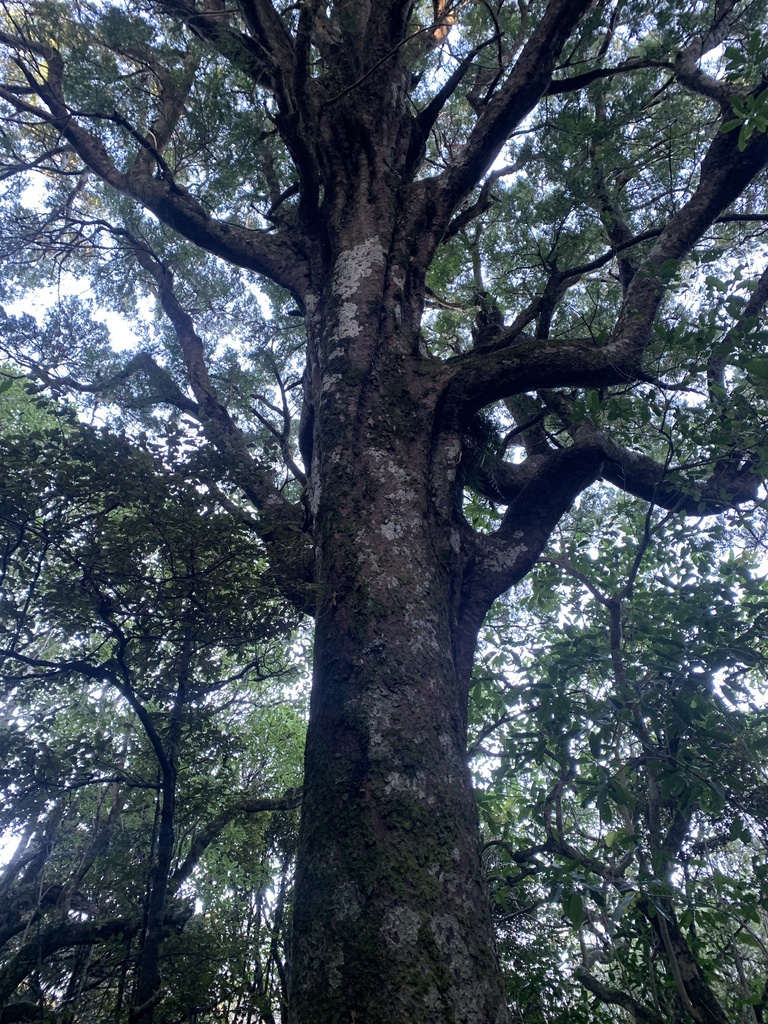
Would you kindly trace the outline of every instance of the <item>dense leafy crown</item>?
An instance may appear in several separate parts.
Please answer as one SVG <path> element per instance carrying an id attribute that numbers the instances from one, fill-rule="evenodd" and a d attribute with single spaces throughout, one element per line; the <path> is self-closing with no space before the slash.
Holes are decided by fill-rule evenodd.
<path id="1" fill-rule="evenodd" d="M 302 484 L 296 444 L 302 341 L 298 315 L 323 287 L 350 208 L 371 152 L 370 189 L 389 188 L 396 210 L 390 217 L 409 267 L 403 300 L 423 309 L 423 274 L 429 272 L 421 330 L 422 355 L 451 365 L 450 403 L 469 412 L 495 401 L 492 430 L 467 439 L 469 482 L 489 500 L 507 501 L 536 476 L 531 457 L 551 453 L 579 435 L 602 448 L 605 477 L 668 505 L 714 507 L 754 495 L 753 467 L 766 375 L 757 321 L 768 286 L 760 261 L 764 208 L 760 169 L 766 162 L 764 11 L 759 4 L 698 5 L 694 10 L 582 4 L 389 7 L 374 14 L 358 6 L 244 4 L 239 10 L 171 1 L 147 5 L 6 5 L 2 40 L 5 50 L 3 251 L 7 300 L 64 272 L 82 282 L 42 326 L 6 311 L 5 349 L 57 393 L 76 391 L 128 418 L 165 429 L 197 419 L 223 452 L 231 475 L 261 509 L 278 506 L 274 482 L 255 470 L 244 446 L 260 436 Z M 87 293 L 132 322 L 138 344 L 133 355 L 114 354 L 104 328 L 88 313 Z M 386 87 L 395 124 L 366 124 L 360 114 Z M 671 465 L 691 470 L 685 493 L 660 481 Z M 642 447 L 659 465 L 625 457 L 624 445 Z M 151 320 L 152 295 L 165 315 Z M 302 520 L 285 506 L 284 522 Z M 542 392 L 560 385 L 584 390 Z M 675 444 L 664 441 L 672 420 Z"/>

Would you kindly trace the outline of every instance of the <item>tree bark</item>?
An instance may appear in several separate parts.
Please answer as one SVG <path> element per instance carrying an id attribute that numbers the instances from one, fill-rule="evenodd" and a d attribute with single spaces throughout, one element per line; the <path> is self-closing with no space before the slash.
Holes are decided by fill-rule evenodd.
<path id="1" fill-rule="evenodd" d="M 327 1024 L 332 1021 L 504 1022 L 507 1018 L 503 987 L 494 953 L 493 930 L 480 857 L 476 816 L 466 753 L 466 696 L 471 655 L 457 642 L 463 558 L 447 495 L 453 495 L 459 447 L 447 432 L 438 430 L 437 390 L 413 355 L 418 333 L 398 328 L 393 317 L 383 331 L 378 315 L 387 295 L 370 302 L 372 291 L 388 292 L 388 260 L 375 236 L 340 255 L 331 291 L 322 301 L 329 315 L 314 325 L 318 363 L 334 362 L 316 393 L 311 488 L 317 556 L 317 622 L 301 835 L 296 884 L 290 1003 L 291 1024 Z M 337 346 L 346 331 L 355 343 Z"/>

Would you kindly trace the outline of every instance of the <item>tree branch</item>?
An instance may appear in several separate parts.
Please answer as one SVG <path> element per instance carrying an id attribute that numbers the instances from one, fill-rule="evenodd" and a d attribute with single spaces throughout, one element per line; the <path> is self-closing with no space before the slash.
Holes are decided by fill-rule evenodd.
<path id="1" fill-rule="evenodd" d="M 555 64 L 566 41 L 590 5 L 590 0 L 551 0 L 500 90 L 488 103 L 479 116 L 462 152 L 438 178 L 428 180 L 420 187 L 436 194 L 436 210 L 438 221 L 434 229 L 436 237 L 441 236 L 453 211 L 483 177 L 512 131 L 532 110 L 548 89 Z"/>
<path id="2" fill-rule="evenodd" d="M 0 86 L 0 97 L 21 112 L 28 114 L 57 130 L 89 169 L 118 192 L 136 201 L 180 234 L 209 252 L 244 268 L 261 273 L 301 297 L 305 290 L 308 270 L 303 238 L 294 229 L 284 228 L 279 235 L 247 228 L 211 217 L 194 197 L 165 174 L 153 176 L 139 159 L 124 172 L 117 168 L 103 143 L 83 126 L 65 100 L 64 87 L 64 64 L 58 50 L 0 32 L 1 42 L 23 54 L 32 53 L 45 59 L 46 75 L 35 74 L 18 58 L 31 90 L 46 106 L 42 107 L 23 99 L 6 86 Z"/>
<path id="3" fill-rule="evenodd" d="M 598 478 L 604 458 L 602 447 L 586 434 L 569 447 L 552 453 L 549 457 L 536 459 L 526 481 L 509 505 L 499 528 L 495 533 L 485 536 L 473 532 L 469 538 L 470 560 L 464 577 L 460 632 L 478 629 L 494 600 L 517 583 L 530 571 L 548 542 L 552 529 L 573 503 L 578 494 Z"/>
<path id="4" fill-rule="evenodd" d="M 186 366 L 190 387 L 196 399 L 199 418 L 208 437 L 225 460 L 233 480 L 253 503 L 259 512 L 258 527 L 259 536 L 269 545 L 273 565 L 280 578 L 282 589 L 301 610 L 310 611 L 312 603 L 308 597 L 307 586 L 312 577 L 312 558 L 303 533 L 304 507 L 286 501 L 275 485 L 270 473 L 252 459 L 243 434 L 220 399 L 210 378 L 205 360 L 203 341 L 196 332 L 193 320 L 176 297 L 172 272 L 159 261 L 146 245 L 127 232 L 121 232 L 129 241 L 137 261 L 154 280 L 161 306 L 174 328 Z"/>
<path id="5" fill-rule="evenodd" d="M 587 424 L 579 426 L 579 437 L 583 440 L 589 438 L 602 454 L 600 477 L 622 490 L 664 509 L 692 516 L 714 515 L 757 498 L 761 479 L 755 472 L 755 462 L 750 454 L 730 453 L 722 459 L 714 461 L 711 475 L 706 480 L 692 479 L 685 467 L 673 467 L 617 444 L 608 435 Z M 472 480 L 479 492 L 492 501 L 509 504 L 523 499 L 547 460 L 546 456 L 539 455 L 530 457 L 520 464 L 513 464 L 499 458 L 484 466 Z"/>
<path id="6" fill-rule="evenodd" d="M 636 1019 L 644 1024 L 668 1024 L 665 1019 L 636 1000 L 626 992 L 606 985 L 600 982 L 583 966 L 578 966 L 574 973 L 574 977 L 589 991 L 604 1003 L 619 1006 L 630 1011 Z"/>
<path id="7" fill-rule="evenodd" d="M 261 798 L 245 795 L 224 809 L 215 817 L 198 833 L 184 859 L 170 877 L 170 892 L 176 893 L 192 873 L 207 848 L 219 837 L 226 826 L 240 815 L 291 810 L 298 808 L 301 804 L 302 796 L 301 791 L 289 789 L 281 798 Z"/>
<path id="8" fill-rule="evenodd" d="M 720 215 L 768 163 L 768 133 L 754 134 L 741 153 L 738 149 L 736 132 L 715 136 L 702 163 L 700 183 L 692 197 L 667 223 L 650 253 L 633 277 L 611 338 L 602 346 L 577 341 L 552 343 L 548 341 L 528 340 L 509 348 L 475 351 L 458 357 L 449 364 L 452 370 L 447 390 L 451 407 L 471 412 L 496 400 L 527 391 L 548 387 L 590 385 L 594 387 L 642 379 L 642 355 L 652 337 L 652 325 L 668 286 L 668 265 L 682 259 Z"/>
<path id="9" fill-rule="evenodd" d="M 158 364 L 149 353 L 139 353 L 133 357 L 119 370 L 107 377 L 99 378 L 88 385 L 68 375 L 55 376 L 38 364 L 30 362 L 30 371 L 33 377 L 55 392 L 65 388 L 84 394 L 104 395 L 115 389 L 136 375 L 143 373 L 148 379 L 153 389 L 153 394 L 146 400 L 154 404 L 166 404 L 199 419 L 199 406 L 184 394 L 166 369 Z"/>
<path id="10" fill-rule="evenodd" d="M 191 32 L 226 58 L 231 64 L 259 86 L 274 90 L 277 67 L 277 54 L 266 43 L 266 39 L 255 39 L 232 27 L 228 22 L 228 14 L 224 12 L 203 12 L 187 0 L 161 0 L 160 6 L 166 13 L 187 25 Z M 278 52 L 283 48 L 277 47 Z"/>
<path id="11" fill-rule="evenodd" d="M 621 447 L 599 431 L 595 431 L 595 439 L 602 447 L 605 457 L 601 476 L 618 488 L 665 509 L 692 516 L 701 516 L 717 514 L 757 498 L 761 480 L 755 471 L 757 462 L 750 454 L 734 453 L 716 461 L 711 476 L 703 481 L 686 478 L 683 471 L 667 467 L 645 455 Z"/>
<path id="12" fill-rule="evenodd" d="M 677 54 L 674 63 L 674 75 L 683 87 L 692 92 L 704 96 L 717 102 L 724 113 L 729 113 L 731 99 L 740 92 L 738 87 L 707 74 L 698 67 L 698 61 L 722 43 L 726 36 L 728 30 L 737 19 L 733 16 L 737 0 L 727 0 L 726 3 L 718 5 L 718 13 L 715 25 L 707 32 L 696 38 Z"/>
<path id="13" fill-rule="evenodd" d="M 22 981 L 43 962 L 60 950 L 74 946 L 89 945 L 119 937 L 130 938 L 140 931 L 142 924 L 141 916 L 133 918 L 120 917 L 100 922 L 94 921 L 70 921 L 60 922 L 40 931 L 36 930 L 33 937 L 23 945 L 12 962 L 5 968 L 0 977 L 0 1006 L 4 1006 Z M 191 910 L 173 912 L 166 916 L 166 924 L 183 926 L 191 914 Z"/>
<path id="14" fill-rule="evenodd" d="M 163 773 L 167 772 L 170 768 L 163 742 L 146 707 L 136 695 L 130 680 L 130 674 L 119 656 L 105 663 L 94 665 L 82 659 L 63 660 L 58 662 L 28 656 L 8 648 L 0 648 L 0 658 L 7 658 L 32 668 L 45 669 L 44 677 L 48 679 L 78 673 L 102 685 L 105 680 L 116 689 L 131 707 L 139 719 Z M 122 680 L 115 670 L 115 666 L 120 667 Z"/>
<path id="15" fill-rule="evenodd" d="M 563 78 L 553 78 L 545 92 L 546 96 L 560 95 L 582 90 L 595 82 L 645 69 L 670 67 L 667 63 L 654 60 L 639 58 L 631 58 L 612 68 L 598 68 L 581 74 Z"/>
<path id="16" fill-rule="evenodd" d="M 467 73 L 473 65 L 475 59 L 484 48 L 494 42 L 498 38 L 495 36 L 474 47 L 460 62 L 457 67 L 431 100 L 417 115 L 413 120 L 412 127 L 411 152 L 409 162 L 411 166 L 416 166 L 420 161 L 427 138 L 445 105 L 461 83 Z"/>

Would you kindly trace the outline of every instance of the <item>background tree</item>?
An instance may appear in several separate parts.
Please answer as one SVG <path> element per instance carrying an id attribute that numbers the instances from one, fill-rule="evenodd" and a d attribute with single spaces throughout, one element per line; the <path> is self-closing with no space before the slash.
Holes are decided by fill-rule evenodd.
<path id="1" fill-rule="evenodd" d="M 0 1020 L 153 1020 L 155 1007 L 170 989 L 163 1019 L 186 1019 L 198 1012 L 223 1013 L 256 976 L 254 999 L 265 1019 L 286 997 L 280 986 L 263 979 L 285 960 L 280 926 L 264 896 L 278 873 L 282 887 L 293 842 L 291 825 L 264 815 L 298 806 L 297 785 L 304 723 L 288 694 L 298 673 L 282 647 L 295 622 L 264 577 L 262 560 L 244 524 L 209 507 L 202 483 L 195 489 L 150 448 L 37 412 L 38 429 L 2 436 L 2 457 L 8 473 L 0 489 L 3 582 L 0 828 L 19 837 L 13 855 L 0 874 L 3 910 L 0 948 Z M 216 889 L 248 891 L 248 917 L 228 924 L 217 904 Z M 236 948 L 248 940 L 249 948 L 239 976 Z M 232 893 L 226 913 L 242 912 L 242 902 Z M 218 944 L 231 946 L 225 969 Z"/>
<path id="2" fill-rule="evenodd" d="M 487 652 L 477 672 L 473 753 L 484 763 L 481 805 L 488 835 L 486 849 L 498 907 L 502 955 L 511 958 L 514 1002 L 523 1020 L 762 1021 L 766 997 L 765 920 L 766 835 L 764 826 L 766 711 L 754 698 L 766 686 L 765 579 L 754 557 L 724 548 L 720 526 L 690 531 L 668 515 L 651 514 L 602 498 L 582 503 L 556 548 L 534 575 L 523 606 L 500 608 L 486 628 Z M 547 1006 L 520 966 L 521 960 L 540 970 L 548 953 L 553 975 L 540 987 L 551 996 Z M 536 638 L 521 646 L 518 638 L 533 614 Z M 601 541 L 595 544 L 590 523 L 597 514 L 604 522 Z M 568 983 L 572 976 L 585 988 L 581 1000 Z"/>
<path id="3" fill-rule="evenodd" d="M 506 997 L 495 954 L 466 755 L 467 698 L 478 631 L 495 599 L 531 571 L 565 512 L 599 479 L 681 516 L 723 513 L 758 496 L 766 371 L 759 325 L 768 292 L 768 274 L 758 265 L 767 162 L 764 4 L 706 3 L 693 10 L 557 0 L 519 5 L 334 4 L 160 0 L 145 5 L 8 5 L 2 30 L 5 173 L 3 248 L 11 298 L 66 267 L 90 280 L 99 300 L 136 318 L 137 350 L 120 357 L 77 305 L 62 304 L 40 333 L 18 312 L 3 321 L 8 356 L 54 393 L 100 396 L 108 416 L 133 434 L 143 424 L 184 463 L 185 444 L 204 449 L 214 498 L 233 515 L 245 504 L 274 580 L 296 607 L 315 615 L 313 682 L 296 884 L 290 1002 L 293 1021 L 505 1021 Z M 163 317 L 142 329 L 149 294 Z M 32 175 L 44 183 L 34 196 L 24 191 Z"/>

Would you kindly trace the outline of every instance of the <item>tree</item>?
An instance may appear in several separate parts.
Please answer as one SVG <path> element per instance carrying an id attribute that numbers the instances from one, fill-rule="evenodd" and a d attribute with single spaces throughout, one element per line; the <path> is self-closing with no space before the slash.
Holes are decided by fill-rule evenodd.
<path id="1" fill-rule="evenodd" d="M 98 300 L 141 318 L 141 295 L 153 295 L 163 318 L 124 359 L 109 351 L 103 331 L 72 306 L 59 312 L 36 344 L 32 322 L 9 314 L 4 329 L 9 356 L 53 393 L 98 396 L 127 428 L 185 432 L 218 452 L 207 473 L 225 508 L 247 502 L 272 572 L 287 598 L 315 617 L 313 677 L 293 921 L 290 1014 L 294 1024 L 348 1020 L 502 1022 L 507 1016 L 477 838 L 476 813 L 466 758 L 467 699 L 478 632 L 494 601 L 530 572 L 564 513 L 599 479 L 680 516 L 715 515 L 751 502 L 759 492 L 766 371 L 759 323 L 768 293 L 768 274 L 754 265 L 761 243 L 764 171 L 767 161 L 764 5 L 727 0 L 687 10 L 566 0 L 520 5 L 317 2 L 159 0 L 138 5 L 6 4 L 3 30 L 6 203 L 2 248 L 22 291 L 64 267 L 91 278 Z M 44 180 L 33 201 L 25 189 L 31 174 Z"/>
<path id="2" fill-rule="evenodd" d="M 295 621 L 268 583 L 257 546 L 242 522 L 207 506 L 203 491 L 165 465 L 158 452 L 39 410 L 26 415 L 20 401 L 6 403 L 28 430 L 0 437 L 0 449 L 8 474 L 0 486 L 0 544 L 4 601 L 0 638 L 0 829 L 20 836 L 12 858 L 0 871 L 0 1020 L 125 1020 L 148 1023 L 171 985 L 165 1013 L 184 1016 L 230 1002 L 238 934 L 217 908 L 215 886 L 260 888 L 285 886 L 285 849 L 292 850 L 292 827 L 264 820 L 267 811 L 287 811 L 299 805 L 296 783 L 303 726 L 284 690 L 296 684 L 297 666 L 286 659 L 282 646 Z M 255 945 L 244 962 L 267 972 L 282 960 L 279 920 L 269 926 L 269 908 L 260 907 L 258 922 L 249 922 Z M 225 984 L 211 950 L 226 942 L 234 950 Z M 254 989 L 266 1015 L 274 995 L 262 984 Z M 224 841 L 229 845 L 230 867 L 218 866 Z M 237 866 L 247 848 L 248 870 Z"/>
<path id="3" fill-rule="evenodd" d="M 524 601 L 498 609 L 486 628 L 488 648 L 476 672 L 472 752 L 484 759 L 481 805 L 498 916 L 501 955 L 512 963 L 513 1003 L 525 1021 L 624 1020 L 659 1021 L 762 1021 L 766 999 L 764 769 L 766 712 L 754 695 L 766 686 L 765 581 L 758 560 L 724 547 L 720 523 L 693 531 L 667 514 L 648 514 L 602 495 L 572 514 L 571 528 L 534 574 Z M 551 976 L 539 985 L 550 995 L 544 1006 L 520 964 L 528 962 L 533 976 L 547 963 Z M 597 512 L 606 524 L 600 541 L 577 542 Z M 522 620 L 536 616 L 535 638 L 520 646 Z"/>

